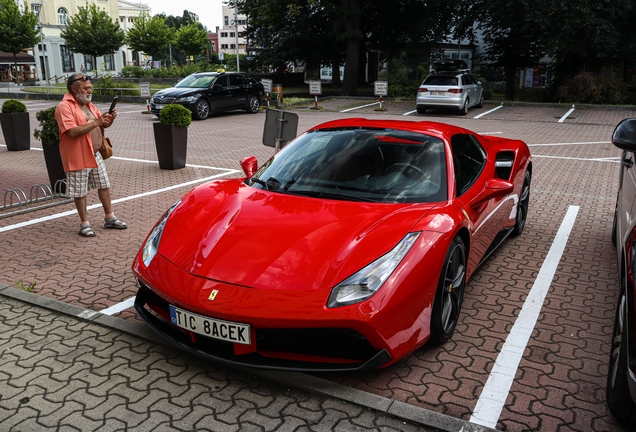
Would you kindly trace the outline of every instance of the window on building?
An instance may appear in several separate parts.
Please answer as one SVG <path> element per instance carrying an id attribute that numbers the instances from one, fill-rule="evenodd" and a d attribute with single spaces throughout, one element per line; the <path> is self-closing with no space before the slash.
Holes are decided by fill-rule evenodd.
<path id="1" fill-rule="evenodd" d="M 224 25 L 227 26 L 229 25 L 229 18 L 228 16 L 224 16 Z"/>
<path id="2" fill-rule="evenodd" d="M 38 49 L 39 51 L 43 51 L 45 52 L 47 51 L 46 44 L 42 45 L 44 44 L 38 44 Z"/>
<path id="3" fill-rule="evenodd" d="M 221 44 L 221 49 L 228 49 L 228 44 Z"/>
<path id="4" fill-rule="evenodd" d="M 221 32 L 221 37 L 228 37 L 228 33 L 226 32 Z"/>
<path id="5" fill-rule="evenodd" d="M 230 32 L 230 37 L 235 37 L 235 33 L 234 32 Z"/>
<path id="6" fill-rule="evenodd" d="M 111 71 L 115 70 L 114 54 L 109 54 L 103 56 L 104 59 L 105 69 Z"/>
<path id="7" fill-rule="evenodd" d="M 236 47 L 236 45 L 234 44 L 230 44 L 230 49 L 235 49 Z"/>
<path id="8" fill-rule="evenodd" d="M 241 25 L 246 25 L 246 20 L 238 20 L 238 24 Z"/>
<path id="9" fill-rule="evenodd" d="M 63 25 L 67 25 L 68 17 L 68 13 L 67 9 L 61 7 L 57 10 L 58 18 L 58 24 Z"/>
<path id="10" fill-rule="evenodd" d="M 73 54 L 66 45 L 60 45 L 60 51 L 62 67 L 63 72 L 75 72 L 75 68 Z"/>
<path id="11" fill-rule="evenodd" d="M 96 69 L 93 63 L 93 57 L 89 55 L 85 55 L 84 58 L 84 64 L 87 71 L 92 71 Z"/>
<path id="12" fill-rule="evenodd" d="M 42 21 L 41 20 L 40 14 L 41 8 L 41 4 L 37 3 L 32 3 L 31 5 L 31 9 L 34 14 L 38 17 L 38 22 Z"/>
<path id="13" fill-rule="evenodd" d="M 120 17 L 120 22 L 123 22 L 121 23 L 125 22 L 125 18 L 124 17 Z"/>

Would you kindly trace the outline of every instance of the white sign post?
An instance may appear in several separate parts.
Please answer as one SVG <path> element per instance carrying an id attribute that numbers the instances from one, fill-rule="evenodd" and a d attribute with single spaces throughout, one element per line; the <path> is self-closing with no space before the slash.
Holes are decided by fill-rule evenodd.
<path id="1" fill-rule="evenodd" d="M 266 95 L 267 106 L 269 107 L 270 105 L 269 100 L 270 102 L 270 94 L 272 90 L 273 80 L 264 78 L 260 80 L 264 88 L 264 91 Z"/>
<path id="2" fill-rule="evenodd" d="M 314 95 L 315 99 L 315 106 L 310 109 L 321 109 L 318 105 L 318 95 L 322 95 L 321 81 L 310 81 L 309 84 L 309 91 L 310 95 Z"/>
<path id="3" fill-rule="evenodd" d="M 151 97 L 150 84 L 149 82 L 140 82 L 139 85 L 140 91 L 140 95 L 142 98 L 146 97 L 147 112 L 145 113 L 150 113 L 150 109 L 149 98 Z"/>
<path id="4" fill-rule="evenodd" d="M 380 97 L 380 107 L 375 110 L 383 111 L 387 109 L 382 107 L 382 97 L 388 95 L 388 82 L 386 81 L 375 81 L 374 84 L 374 93 L 375 95 Z"/>

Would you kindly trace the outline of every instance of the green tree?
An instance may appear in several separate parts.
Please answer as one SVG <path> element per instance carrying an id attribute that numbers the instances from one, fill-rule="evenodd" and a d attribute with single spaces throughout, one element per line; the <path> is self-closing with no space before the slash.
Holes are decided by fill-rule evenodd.
<path id="1" fill-rule="evenodd" d="M 0 0 L 0 51 L 13 54 L 15 68 L 17 71 L 17 54 L 24 49 L 32 47 L 36 44 L 39 38 L 39 33 L 37 28 L 38 22 L 37 15 L 28 11 L 25 7 L 22 11 L 14 0 Z"/>
<path id="2" fill-rule="evenodd" d="M 93 64 L 96 64 L 96 57 L 114 53 L 124 44 L 125 38 L 124 32 L 115 21 L 111 19 L 107 12 L 98 8 L 95 4 L 86 7 L 78 6 L 78 13 L 74 15 L 69 16 L 66 28 L 62 30 L 60 35 L 66 42 L 66 44 L 71 51 L 93 56 Z"/>
<path id="3" fill-rule="evenodd" d="M 210 47 L 210 42 L 207 35 L 207 32 L 199 27 L 196 22 L 180 27 L 176 34 L 176 44 L 178 48 L 184 51 L 186 55 L 198 55 Z"/>
<path id="4" fill-rule="evenodd" d="M 173 41 L 175 37 L 175 30 L 167 26 L 164 19 L 158 15 L 151 18 L 146 14 L 142 14 L 140 18 L 136 20 L 132 28 L 128 30 L 125 39 L 126 43 L 134 50 L 139 52 L 143 52 L 154 57 L 158 53 L 168 47 Z"/>

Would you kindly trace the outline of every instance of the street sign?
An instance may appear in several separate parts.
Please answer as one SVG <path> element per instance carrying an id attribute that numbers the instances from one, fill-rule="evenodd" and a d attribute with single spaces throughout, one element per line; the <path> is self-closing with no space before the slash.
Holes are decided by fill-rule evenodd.
<path id="1" fill-rule="evenodd" d="M 374 94 L 377 96 L 387 96 L 388 94 L 388 82 L 386 81 L 375 81 L 374 84 Z"/>
<path id="2" fill-rule="evenodd" d="M 140 96 L 143 98 L 147 98 L 151 97 L 150 87 L 150 83 L 148 82 L 140 82 L 139 84 L 140 92 Z"/>
<path id="3" fill-rule="evenodd" d="M 218 59 L 221 61 L 225 60 L 224 59 L 224 52 L 219 52 L 218 55 Z"/>
<path id="4" fill-rule="evenodd" d="M 309 90 L 310 95 L 321 95 L 322 93 L 321 85 L 321 81 L 310 81 L 309 84 L 310 87 Z"/>
<path id="5" fill-rule="evenodd" d="M 263 78 L 262 80 L 261 78 L 261 83 L 262 83 L 264 87 L 264 91 L 267 93 L 272 92 L 272 88 L 273 82 L 271 79 L 267 79 Z"/>
<path id="6" fill-rule="evenodd" d="M 298 114 L 288 112 L 274 109 L 267 109 L 263 135 L 263 145 L 271 147 L 275 147 L 276 151 L 281 149 L 290 141 L 296 137 L 298 125 Z"/>

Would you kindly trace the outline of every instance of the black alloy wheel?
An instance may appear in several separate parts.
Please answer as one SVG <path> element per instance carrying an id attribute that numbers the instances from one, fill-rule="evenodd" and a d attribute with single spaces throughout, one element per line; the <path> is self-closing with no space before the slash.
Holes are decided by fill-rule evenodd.
<path id="1" fill-rule="evenodd" d="M 448 252 L 443 266 L 434 301 L 431 322 L 431 334 L 429 342 L 436 345 L 446 342 L 450 338 L 456 327 L 461 309 L 465 289 L 466 277 L 466 249 L 463 241 L 458 235 L 452 242 Z"/>
<path id="2" fill-rule="evenodd" d="M 258 112 L 260 108 L 260 99 L 255 95 L 253 95 L 249 97 L 248 106 L 246 109 L 247 114 L 248 113 L 252 113 L 253 114 Z"/>
<path id="3" fill-rule="evenodd" d="M 627 335 L 626 328 L 628 319 L 627 314 L 627 296 L 624 288 L 621 291 L 615 317 L 610 356 L 609 360 L 607 381 L 606 388 L 606 399 L 608 407 L 614 416 L 621 422 L 632 424 L 636 424 L 636 405 L 633 400 L 630 393 L 628 381 L 627 346 Z"/>
<path id="4" fill-rule="evenodd" d="M 207 100 L 202 98 L 196 102 L 194 113 L 194 118 L 197 120 L 201 120 L 205 119 L 209 116 L 210 112 L 210 106 Z"/>
<path id="5" fill-rule="evenodd" d="M 479 103 L 475 106 L 478 108 L 482 108 L 483 107 L 484 99 L 484 94 L 482 90 Z"/>
<path id="6" fill-rule="evenodd" d="M 531 177 L 529 169 L 526 171 L 519 199 L 517 210 L 516 223 L 511 234 L 514 236 L 518 236 L 522 233 L 524 229 L 526 224 L 529 207 Z"/>
<path id="7" fill-rule="evenodd" d="M 466 98 L 465 102 L 462 109 L 460 110 L 460 114 L 463 115 L 467 115 L 469 110 L 469 98 Z"/>

